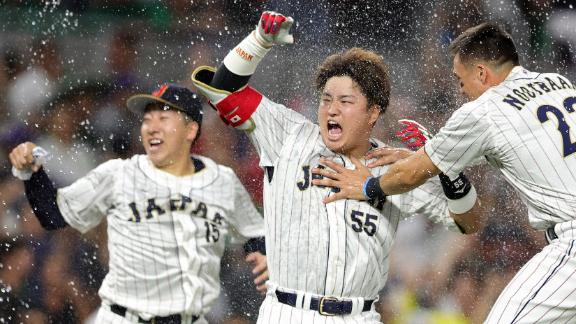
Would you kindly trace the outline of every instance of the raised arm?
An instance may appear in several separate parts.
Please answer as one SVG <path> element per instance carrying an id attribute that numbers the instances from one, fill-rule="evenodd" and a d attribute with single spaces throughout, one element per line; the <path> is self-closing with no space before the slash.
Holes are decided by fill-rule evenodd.
<path id="1" fill-rule="evenodd" d="M 53 230 L 65 227 L 68 225 L 64 219 L 58 207 L 56 199 L 57 192 L 52 182 L 42 168 L 42 159 L 46 156 L 46 152 L 31 142 L 27 142 L 19 145 L 11 151 L 9 157 L 13 167 L 13 172 L 15 176 L 24 181 L 25 193 L 31 207 L 43 228 L 49 230 Z"/>
<path id="2" fill-rule="evenodd" d="M 224 58 L 223 63 L 217 70 L 206 66 L 202 66 L 195 69 L 192 75 L 192 81 L 201 93 L 208 98 L 210 102 L 225 122 L 239 129 L 249 129 L 254 126 L 247 122 L 261 99 L 261 95 L 251 88 L 246 86 L 250 78 L 254 73 L 259 63 L 275 44 L 290 44 L 294 41 L 293 36 L 289 33 L 294 19 L 272 11 L 266 11 L 262 15 L 256 28 L 244 39 Z"/>
<path id="3" fill-rule="evenodd" d="M 246 85 L 262 59 L 275 44 L 290 44 L 294 41 L 293 36 L 288 33 L 293 23 L 293 19 L 272 11 L 267 11 L 262 14 L 259 22 L 255 30 L 231 51 L 225 58 L 222 64 L 215 73 L 210 85 L 217 89 L 225 90 L 229 92 L 234 92 L 240 89 Z"/>

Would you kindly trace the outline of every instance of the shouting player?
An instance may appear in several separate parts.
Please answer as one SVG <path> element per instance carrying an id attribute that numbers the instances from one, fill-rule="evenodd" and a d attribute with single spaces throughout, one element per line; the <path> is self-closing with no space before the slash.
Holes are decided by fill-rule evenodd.
<path id="1" fill-rule="evenodd" d="M 498 26 L 485 23 L 466 30 L 450 46 L 453 57 L 453 68 L 462 93 L 471 100 L 456 111 L 436 136 L 414 155 L 396 164 L 380 178 L 365 178 L 366 170 L 351 172 L 327 161 L 338 173 L 316 170 L 318 174 L 332 178 L 320 180 L 315 183 L 342 188 L 339 193 L 328 198 L 328 202 L 343 198 L 365 199 L 362 189 L 364 184 L 375 187 L 387 195 L 399 194 L 417 187 L 429 178 L 442 171 L 448 175 L 458 174 L 475 159 L 483 157 L 493 166 L 500 170 L 508 183 L 514 187 L 528 208 L 529 223 L 536 229 L 544 230 L 550 244 L 537 254 L 518 272 L 499 297 L 486 320 L 487 323 L 530 323 L 573 322 L 576 318 L 576 248 L 574 239 L 576 231 L 576 88 L 569 80 L 559 74 L 531 72 L 520 66 L 517 51 L 511 37 Z"/>
<path id="2" fill-rule="evenodd" d="M 263 241 L 263 220 L 254 207 L 247 192 L 231 169 L 202 156 L 189 156 L 191 145 L 199 135 L 202 118 L 201 102 L 194 93 L 185 88 L 174 85 L 164 85 L 151 95 L 141 94 L 128 98 L 127 107 L 142 118 L 141 137 L 147 155 L 136 155 L 127 160 L 117 159 L 105 162 L 68 187 L 56 189 L 39 163 L 43 151 L 32 143 L 19 144 L 9 155 L 16 175 L 25 180 L 26 195 L 42 226 L 49 230 L 70 226 L 83 233 L 93 228 L 106 218 L 108 226 L 109 271 L 99 292 L 103 302 L 95 322 L 102 323 L 206 323 L 204 316 L 219 294 L 219 268 L 226 237 L 234 230 L 244 237 L 249 239 L 246 246 L 251 260 L 255 260 L 255 272 L 263 273 L 257 280 L 266 280 L 266 258 L 256 250 Z"/>
<path id="3" fill-rule="evenodd" d="M 355 48 L 328 57 L 320 67 L 316 79 L 316 87 L 320 94 L 317 125 L 284 106 L 271 101 L 246 84 L 261 60 L 273 44 L 292 43 L 293 39 L 289 32 L 292 19 L 273 12 L 264 12 L 256 29 L 228 54 L 216 72 L 213 68 L 201 67 L 195 70 L 192 76 L 194 83 L 209 99 L 225 122 L 247 131 L 260 156 L 260 164 L 265 169 L 264 202 L 267 253 L 270 276 L 267 296 L 260 310 L 258 323 L 332 323 L 337 315 L 337 323 L 380 323 L 380 316 L 374 309 L 374 304 L 387 279 L 389 255 L 399 221 L 404 217 L 419 213 L 439 221 L 450 222 L 446 200 L 438 181 L 428 183 L 420 189 L 387 199 L 376 194 L 371 201 L 345 200 L 323 205 L 323 196 L 335 194 L 330 188 L 313 185 L 312 168 L 318 167 L 321 157 L 351 167 L 370 162 L 362 158 L 370 151 L 383 147 L 382 143 L 370 137 L 374 125 L 388 105 L 390 87 L 388 73 L 382 58 L 373 52 Z M 408 155 L 412 152 L 389 148 L 383 150 L 390 155 Z M 473 192 L 469 182 L 458 198 L 469 197 Z M 384 166 L 372 169 L 375 175 L 382 174 L 388 167 Z"/>

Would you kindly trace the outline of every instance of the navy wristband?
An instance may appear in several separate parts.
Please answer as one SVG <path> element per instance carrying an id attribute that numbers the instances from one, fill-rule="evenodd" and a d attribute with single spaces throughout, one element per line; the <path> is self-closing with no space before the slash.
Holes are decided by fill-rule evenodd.
<path id="1" fill-rule="evenodd" d="M 363 192 L 365 196 L 368 200 L 379 199 L 385 198 L 387 195 L 385 194 L 380 186 L 379 181 L 380 177 L 376 177 L 370 176 L 365 182 L 363 186 Z"/>

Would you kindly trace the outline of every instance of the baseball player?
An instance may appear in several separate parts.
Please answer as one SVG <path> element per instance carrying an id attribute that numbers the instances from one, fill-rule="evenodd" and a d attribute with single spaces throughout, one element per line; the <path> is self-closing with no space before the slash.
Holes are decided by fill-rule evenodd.
<path id="1" fill-rule="evenodd" d="M 146 155 L 136 155 L 129 159 L 114 159 L 102 164 L 68 187 L 56 189 L 41 166 L 40 161 L 46 152 L 32 143 L 20 144 L 9 155 L 16 175 L 24 179 L 26 195 L 42 226 L 49 230 L 70 226 L 84 233 L 93 228 L 106 217 L 108 228 L 109 270 L 99 291 L 102 301 L 96 323 L 206 323 L 204 316 L 219 294 L 219 270 L 226 237 L 235 233 L 237 238 L 249 238 L 246 248 L 255 264 L 255 272 L 261 273 L 258 282 L 267 279 L 266 258 L 256 250 L 263 241 L 263 220 L 254 207 L 247 192 L 231 169 L 202 156 L 189 156 L 190 148 L 200 131 L 202 116 L 201 102 L 194 93 L 185 88 L 174 85 L 164 85 L 151 95 L 139 94 L 128 99 L 127 105 L 130 110 L 142 117 L 141 136 Z"/>
<path id="2" fill-rule="evenodd" d="M 412 152 L 385 147 L 381 142 L 370 137 L 373 126 L 388 106 L 390 88 L 388 73 L 382 58 L 373 52 L 356 48 L 328 57 L 319 69 L 316 80 L 316 86 L 320 93 L 320 104 L 318 110 L 318 124 L 314 124 L 303 116 L 263 96 L 247 84 L 258 64 L 273 44 L 293 43 L 293 39 L 289 32 L 293 19 L 274 12 L 264 12 L 256 29 L 228 54 L 219 68 L 199 67 L 192 73 L 192 80 L 200 91 L 207 96 L 225 122 L 248 133 L 260 156 L 260 165 L 265 170 L 264 189 L 264 203 L 266 246 L 270 274 L 267 297 L 260 309 L 258 323 L 380 323 L 380 316 L 374 309 L 375 302 L 387 279 L 389 255 L 399 221 L 405 217 L 417 213 L 425 215 L 438 222 L 454 225 L 448 215 L 447 203 L 438 181 L 430 181 L 416 191 L 386 199 L 376 197 L 370 201 L 346 200 L 324 205 L 322 199 L 335 193 L 330 188 L 313 185 L 312 169 L 319 166 L 320 157 L 335 161 L 349 167 L 370 162 L 362 157 L 373 150 L 381 150 L 390 158 L 396 155 L 407 156 Z M 381 166 L 371 170 L 376 175 L 381 174 L 389 167 Z M 472 192 L 469 181 L 465 197 Z"/>
<path id="3" fill-rule="evenodd" d="M 493 166 L 501 171 L 506 181 L 512 185 L 528 208 L 529 222 L 533 228 L 545 231 L 549 244 L 520 270 L 500 295 L 485 323 L 570 323 L 576 321 L 576 284 L 576 248 L 575 243 L 576 225 L 576 88 L 566 77 L 553 73 L 538 73 L 529 71 L 520 66 L 517 52 L 511 37 L 498 26 L 491 24 L 482 24 L 464 31 L 451 45 L 453 68 L 462 92 L 471 100 L 456 111 L 437 135 L 415 154 L 391 167 L 388 172 L 379 178 L 367 178 L 358 172 L 350 172 L 327 161 L 339 173 L 333 173 L 317 170 L 316 174 L 331 178 L 315 181 L 315 185 L 328 185 L 343 189 L 338 193 L 327 198 L 327 202 L 346 197 L 365 199 L 361 185 L 376 187 L 387 195 L 399 194 L 415 188 L 432 176 L 442 171 L 448 175 L 457 174 L 476 159 L 484 157 Z"/>

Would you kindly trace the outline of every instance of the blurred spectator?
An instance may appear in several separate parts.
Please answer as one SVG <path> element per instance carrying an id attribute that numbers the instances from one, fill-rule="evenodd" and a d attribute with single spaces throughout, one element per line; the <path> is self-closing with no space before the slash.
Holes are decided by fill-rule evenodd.
<path id="1" fill-rule="evenodd" d="M 51 323 L 77 323 L 82 322 L 90 316 L 99 306 L 99 301 L 95 305 L 95 294 L 91 299 L 89 292 L 96 293 L 94 290 L 90 291 L 86 290 L 86 282 L 82 281 L 78 277 L 72 270 L 70 260 L 73 255 L 72 251 L 77 247 L 72 242 L 78 242 L 78 235 L 71 231 L 67 231 L 61 235 L 59 240 L 55 241 L 49 254 L 44 260 L 40 280 L 42 292 L 41 304 L 46 313 L 48 318 Z"/>
<path id="2" fill-rule="evenodd" d="M 37 39 L 31 47 L 30 65 L 28 66 L 27 70 L 15 76 L 15 80 L 8 86 L 7 94 L 8 106 L 13 117 L 25 122 L 32 123 L 36 122 L 36 116 L 41 110 L 44 105 L 55 95 L 61 71 L 61 60 L 59 50 L 55 40 L 50 38 L 45 39 Z"/>
<path id="3" fill-rule="evenodd" d="M 481 22 L 484 18 L 480 0 L 464 0 L 456 7 L 452 1 L 444 0 L 435 3 L 432 9 L 432 14 L 427 17 L 428 21 L 422 41 L 422 50 L 420 51 L 419 80 L 422 92 L 418 94 L 421 109 L 436 115 L 453 111 L 457 106 L 457 98 L 456 83 L 452 71 L 452 64 L 447 58 L 447 48 L 451 41 L 464 30 Z"/>
<path id="4" fill-rule="evenodd" d="M 54 45 L 43 46 L 41 41 L 37 41 L 33 49 L 34 57 L 30 66 L 26 69 L 23 56 L 17 48 L 9 47 L 4 50 L 0 64 L 0 176 L 9 174 L 7 154 L 17 143 L 33 139 L 36 135 L 35 126 L 38 122 L 43 104 L 49 100 L 56 83 L 57 68 L 49 67 L 47 71 L 44 67 L 53 64 L 58 65 Z"/>
<path id="5" fill-rule="evenodd" d="M 26 277 L 32 268 L 33 262 L 33 255 L 27 246 L 21 240 L 7 239 L 0 240 L 0 322 L 5 323 L 17 323 L 23 320 L 23 313 L 29 307 L 21 297 L 22 290 L 24 286 Z"/>
<path id="6" fill-rule="evenodd" d="M 173 32 L 178 32 L 199 33 L 203 35 L 215 34 L 223 30 L 226 25 L 226 16 L 223 11 L 223 2 L 217 1 L 200 1 L 178 0 L 168 0 L 167 3 L 171 17 L 170 18 L 171 28 Z"/>
<path id="7" fill-rule="evenodd" d="M 47 132 L 36 139 L 36 143 L 50 152 L 51 158 L 44 164 L 53 181 L 62 186 L 71 184 L 76 179 L 86 174 L 100 162 L 94 148 L 89 145 L 86 135 L 81 135 L 85 130 L 86 121 L 94 104 L 90 97 L 72 90 L 61 95 L 52 103 L 41 126 Z"/>
<path id="8" fill-rule="evenodd" d="M 14 47 L 8 46 L 3 50 L 2 62 L 0 64 L 3 68 L 6 74 L 7 80 L 5 81 L 10 81 L 14 80 L 17 75 L 21 73 L 25 69 L 25 65 L 23 56 L 21 52 Z M 3 87 L 7 86 L 7 84 L 2 84 Z M 7 89 L 2 89 L 3 91 Z"/>
<path id="9" fill-rule="evenodd" d="M 530 31 L 529 43 L 527 47 L 529 51 L 529 57 L 536 58 L 541 58 L 546 57 L 546 51 L 548 47 L 547 37 L 545 27 L 546 22 L 550 13 L 554 0 L 520 0 L 518 2 L 522 12 L 524 15 L 529 27 Z"/>
<path id="10" fill-rule="evenodd" d="M 412 22 L 417 21 L 416 16 L 417 9 L 421 6 L 420 2 L 414 0 L 396 1 L 370 2 L 359 0 L 347 0 L 345 1 L 329 1 L 330 15 L 333 19 L 330 28 L 336 35 L 335 41 L 338 45 L 347 47 L 356 46 L 370 47 L 375 45 L 383 47 L 392 45 L 404 47 L 410 43 L 405 41 L 410 36 L 417 25 Z M 307 30 L 303 32 L 324 35 L 325 30 Z M 315 1 L 318 5 L 321 9 L 322 2 Z"/>
<path id="11" fill-rule="evenodd" d="M 25 40 L 39 36 L 32 22 L 44 21 L 47 26 L 59 24 L 39 2 L 10 1 L 5 5 L 21 8 L 27 16 L 4 20 L 0 32 L 2 55 L 0 64 L 0 238 L 25 242 L 11 249 L 0 248 L 0 282 L 16 281 L 11 290 L 0 289 L 0 294 L 14 295 L 10 302 L 0 302 L 0 318 L 13 311 L 12 301 L 23 300 L 30 308 L 21 311 L 27 323 L 57 323 L 56 319 L 78 323 L 100 302 L 96 292 L 107 269 L 106 231 L 101 227 L 82 239 L 69 233 L 46 235 L 23 197 L 21 183 L 11 176 L 5 154 L 17 143 L 39 137 L 53 154 L 50 174 L 65 184 L 105 159 L 130 156 L 138 149 L 138 131 L 134 119 L 125 108 L 125 99 L 139 84 L 154 87 L 148 80 L 172 78 L 176 81 L 188 82 L 191 66 L 218 64 L 213 55 L 226 47 L 213 35 L 230 34 L 231 39 L 248 31 L 262 10 L 282 10 L 296 18 L 295 33 L 298 49 L 289 48 L 287 58 L 269 56 L 270 64 L 253 81 L 256 88 L 277 98 L 291 98 L 283 103 L 309 116 L 316 116 L 315 102 L 305 102 L 300 98 L 312 98 L 308 75 L 326 54 L 354 45 L 378 49 L 388 62 L 394 80 L 391 106 L 377 126 L 378 138 L 393 145 L 397 119 L 409 117 L 420 121 L 434 131 L 446 120 L 458 103 L 451 65 L 445 54 L 446 47 L 457 33 L 486 19 L 500 21 L 509 28 L 529 66 L 548 66 L 568 72 L 569 77 L 576 74 L 575 1 L 528 0 L 514 1 L 485 0 L 393 1 L 324 0 L 314 1 L 249 0 L 243 1 L 200 1 L 172 0 L 163 3 L 149 0 L 65 0 L 48 8 L 81 12 L 86 17 L 66 30 L 41 29 L 41 37 L 29 48 Z M 486 208 L 493 211 L 490 226 L 480 235 L 469 237 L 448 233 L 416 217 L 401 223 L 391 261 L 390 278 L 378 306 L 386 323 L 434 322 L 481 323 L 499 293 L 521 264 L 543 245 L 542 235 L 526 227 L 526 212 L 510 187 L 494 180 L 495 170 L 483 167 L 475 171 L 474 182 Z M 216 114 L 206 106 L 203 133 L 196 146 L 200 152 L 234 168 L 256 201 L 262 202 L 262 173 L 251 145 L 220 122 Z M 259 301 L 232 273 L 246 271 L 238 263 L 240 256 L 232 251 L 222 266 L 224 285 L 221 304 L 215 311 L 212 323 L 253 323 Z M 103 71 L 110 79 L 96 82 L 71 78 L 76 86 L 60 86 L 61 81 L 79 72 L 100 77 Z M 104 66 L 96 66 L 90 58 L 103 51 L 107 53 Z M 22 274 L 7 270 L 19 261 L 24 262 Z M 52 298 L 59 303 L 46 305 L 42 301 Z M 0 9 L 0 18 L 6 18 L 6 11 Z M 27 270 L 34 259 L 33 272 Z M 104 49 L 99 40 L 108 41 Z"/>
<path id="12" fill-rule="evenodd" d="M 113 80 L 113 84 L 121 90 L 123 86 L 137 83 L 138 79 L 136 69 L 137 65 L 138 49 L 140 41 L 139 35 L 127 29 L 123 29 L 116 32 L 112 37 L 108 51 L 107 59 L 109 71 Z"/>
<path id="13" fill-rule="evenodd" d="M 562 72 L 572 74 L 576 72 L 576 0 L 565 0 L 563 1 L 554 1 L 552 4 L 552 10 L 546 24 L 546 30 L 552 40 L 552 47 L 555 62 L 559 67 Z"/>

